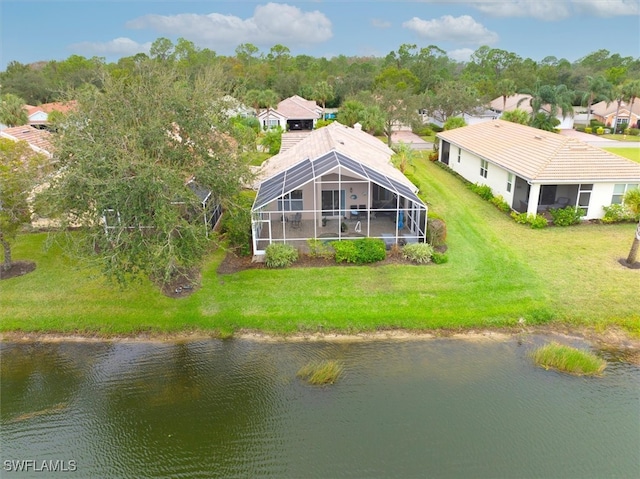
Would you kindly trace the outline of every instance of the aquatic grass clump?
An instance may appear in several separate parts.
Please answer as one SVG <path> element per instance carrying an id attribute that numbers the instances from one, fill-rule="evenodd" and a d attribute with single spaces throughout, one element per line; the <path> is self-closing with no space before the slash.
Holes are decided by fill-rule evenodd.
<path id="1" fill-rule="evenodd" d="M 304 366 L 298 371 L 297 376 L 298 377 L 312 385 L 322 385 L 333 384 L 339 378 L 343 371 L 343 366 L 339 361 L 333 360 L 325 360 L 323 361 L 316 361 L 310 362 Z"/>
<path id="2" fill-rule="evenodd" d="M 536 349 L 531 355 L 536 364 L 547 369 L 553 369 L 564 372 L 577 375 L 598 375 L 606 368 L 606 361 L 592 353 L 557 343 L 553 342 Z"/>

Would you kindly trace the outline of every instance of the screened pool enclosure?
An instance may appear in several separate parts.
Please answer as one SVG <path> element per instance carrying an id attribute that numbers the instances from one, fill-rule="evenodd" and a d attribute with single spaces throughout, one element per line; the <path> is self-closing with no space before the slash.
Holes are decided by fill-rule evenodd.
<path id="1" fill-rule="evenodd" d="M 418 197 L 414 186 L 396 170 L 391 174 L 385 174 L 378 169 L 355 160 L 337 150 L 333 149 L 313 160 L 306 158 L 275 174 L 261 183 L 252 209 L 253 255 L 263 255 L 267 246 L 273 243 L 287 243 L 304 252 L 310 239 L 332 240 L 348 240 L 361 237 L 383 238 L 387 246 L 425 241 L 426 231 L 427 207 Z"/>

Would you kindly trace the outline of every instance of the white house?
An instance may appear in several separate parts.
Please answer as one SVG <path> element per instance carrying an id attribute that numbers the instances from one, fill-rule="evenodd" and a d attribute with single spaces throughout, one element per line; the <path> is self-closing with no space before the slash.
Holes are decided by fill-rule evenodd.
<path id="1" fill-rule="evenodd" d="M 413 242 L 425 242 L 426 236 L 427 206 L 417 197 L 417 188 L 389 161 L 394 152 L 382 142 L 365 132 L 334 122 L 313 132 L 292 147 L 270 158 L 262 165 L 257 186 L 257 195 L 252 208 L 253 255 L 264 255 L 266 247 L 273 243 L 288 243 L 301 250 L 306 249 L 308 239 L 345 240 L 361 237 L 381 237 L 388 246 Z"/>
<path id="2" fill-rule="evenodd" d="M 603 207 L 620 202 L 625 191 L 640 185 L 640 164 L 569 137 L 501 120 L 494 120 L 439 133 L 439 160 L 470 182 L 490 186 L 495 196 L 500 194 L 513 210 L 535 214 L 545 211 L 550 207 L 577 206 L 585 211 L 584 219 L 601 218 L 604 214 Z"/>
<path id="3" fill-rule="evenodd" d="M 317 105 L 315 101 L 307 100 L 297 95 L 291 97 L 281 101 L 275 109 L 270 108 L 260 113 L 258 116 L 261 126 L 265 129 L 280 127 L 284 130 L 312 130 L 315 126 L 317 121 L 322 118 L 322 108 Z"/>

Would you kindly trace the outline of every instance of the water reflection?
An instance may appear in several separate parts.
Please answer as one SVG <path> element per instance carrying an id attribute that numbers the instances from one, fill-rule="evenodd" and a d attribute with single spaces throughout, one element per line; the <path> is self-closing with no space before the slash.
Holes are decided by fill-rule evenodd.
<path id="1" fill-rule="evenodd" d="M 562 477 L 634 477 L 640 466 L 640 369 L 606 352 L 613 360 L 602 379 L 577 378 L 533 367 L 526 353 L 539 338 L 528 342 L 477 343 L 457 340 L 379 341 L 364 343 L 259 343 L 238 340 L 174 343 L 0 344 L 3 460 L 27 458 L 75 460 L 79 466 L 73 477 Z M 338 383 L 328 388 L 309 387 L 296 379 L 297 369 L 312 359 L 339 359 L 345 366 L 345 373 Z"/>

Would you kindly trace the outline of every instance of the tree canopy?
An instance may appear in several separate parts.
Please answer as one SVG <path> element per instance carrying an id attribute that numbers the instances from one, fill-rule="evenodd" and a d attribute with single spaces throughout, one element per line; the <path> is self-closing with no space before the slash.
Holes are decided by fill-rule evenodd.
<path id="1" fill-rule="evenodd" d="M 238 193 L 243 180 L 250 180 L 249 170 L 238 153 L 238 142 L 229 134 L 234 129 L 225 115 L 225 108 L 217 99 L 222 97 L 222 71 L 212 70 L 203 72 L 192 82 L 172 66 L 163 65 L 151 60 L 140 65 L 137 73 L 118 78 L 106 77 L 102 91 L 86 90 L 78 93 L 78 108 L 68 116 L 55 139 L 55 154 L 63 168 L 47 193 L 50 203 L 55 205 L 66 223 L 83 227 L 73 237 L 82 253 L 97 260 L 108 276 L 124 283 L 140 275 L 166 281 L 182 270 L 197 265 L 206 250 L 208 232 L 204 225 L 206 212 L 202 204 L 204 195 L 198 196 L 197 191 L 211 192 L 213 202 L 222 202 Z"/>

